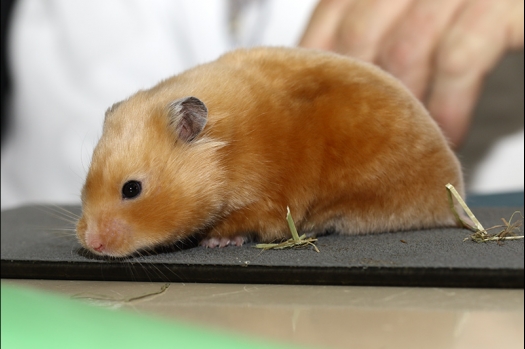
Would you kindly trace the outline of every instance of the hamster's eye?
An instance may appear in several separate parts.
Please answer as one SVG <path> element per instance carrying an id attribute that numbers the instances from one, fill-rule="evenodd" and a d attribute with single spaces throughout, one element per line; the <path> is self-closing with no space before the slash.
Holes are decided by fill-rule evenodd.
<path id="1" fill-rule="evenodd" d="M 131 199 L 136 197 L 140 194 L 142 189 L 141 182 L 133 180 L 132 180 L 125 183 L 122 188 L 122 198 L 125 199 Z"/>

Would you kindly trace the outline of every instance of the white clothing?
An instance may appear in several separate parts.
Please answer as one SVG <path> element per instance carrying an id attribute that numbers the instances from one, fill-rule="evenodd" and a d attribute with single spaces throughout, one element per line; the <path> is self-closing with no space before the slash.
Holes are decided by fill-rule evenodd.
<path id="1" fill-rule="evenodd" d="M 124 99 L 136 91 L 153 86 L 160 80 L 178 73 L 194 65 L 216 59 L 219 55 L 238 46 L 279 45 L 292 46 L 297 44 L 316 3 L 316 0 L 244 0 L 245 5 L 236 22 L 231 20 L 233 0 L 20 0 L 15 9 L 10 35 L 10 63 L 14 90 L 11 108 L 12 120 L 10 135 L 2 150 L 1 175 L 1 201 L 2 209 L 28 203 L 79 203 L 81 190 L 93 150 L 101 133 L 105 110 L 115 102 Z M 476 177 L 474 189 L 478 191 L 490 191 L 523 189 L 523 162 L 521 172 L 503 171 L 494 176 L 490 175 Z M 520 148 L 523 155 L 523 132 L 510 143 L 512 149 Z M 512 161 L 513 167 L 518 167 L 515 156 L 510 160 L 503 155 L 503 161 Z M 238 23 L 239 27 L 235 32 L 231 23 Z"/>

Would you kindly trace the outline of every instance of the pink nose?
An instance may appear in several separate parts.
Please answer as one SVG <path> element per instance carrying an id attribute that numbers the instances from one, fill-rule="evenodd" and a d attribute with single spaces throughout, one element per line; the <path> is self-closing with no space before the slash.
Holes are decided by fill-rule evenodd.
<path id="1" fill-rule="evenodd" d="M 101 240 L 98 237 L 94 236 L 88 236 L 87 240 L 86 242 L 89 248 L 98 252 L 100 252 L 104 251 L 105 247 Z"/>
<path id="2" fill-rule="evenodd" d="M 100 243 L 97 247 L 93 246 L 91 247 L 95 250 L 99 252 L 102 252 L 104 250 L 104 246 L 101 244 Z"/>

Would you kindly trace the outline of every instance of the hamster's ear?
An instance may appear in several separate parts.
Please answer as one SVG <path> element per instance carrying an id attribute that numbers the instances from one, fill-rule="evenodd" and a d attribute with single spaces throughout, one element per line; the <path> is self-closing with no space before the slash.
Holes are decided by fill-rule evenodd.
<path id="1" fill-rule="evenodd" d="M 195 97 L 184 97 L 169 104 L 168 109 L 168 116 L 170 119 L 170 124 L 178 138 L 185 142 L 191 142 L 203 129 L 207 121 L 207 117 L 208 113 L 207 108 L 202 101 Z"/>

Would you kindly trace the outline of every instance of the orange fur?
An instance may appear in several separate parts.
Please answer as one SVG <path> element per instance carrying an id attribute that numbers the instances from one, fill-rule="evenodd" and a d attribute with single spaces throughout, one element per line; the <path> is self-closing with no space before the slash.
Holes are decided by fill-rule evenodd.
<path id="1" fill-rule="evenodd" d="M 105 246 L 103 254 L 122 256 L 140 249 L 176 241 L 198 231 L 213 237 L 230 237 L 252 233 L 261 241 L 269 241 L 290 236 L 284 214 L 289 205 L 299 231 L 320 233 L 328 229 L 350 234 L 380 232 L 457 225 L 448 204 L 445 184 L 450 182 L 463 194 L 462 176 L 459 163 L 436 124 L 423 107 L 397 80 L 374 66 L 335 54 L 301 49 L 258 48 L 231 52 L 213 62 L 199 66 L 164 81 L 151 89 L 139 92 L 108 111 L 101 140 L 95 150 L 83 193 L 83 214 L 77 228 L 79 240 L 87 249 L 99 242 Z M 186 96 L 195 96 L 208 107 L 208 122 L 199 137 L 190 143 L 180 142 L 169 128 L 166 108 L 170 102 Z M 144 188 L 140 197 L 132 200 L 121 200 L 122 184 L 131 179 L 141 180 Z"/>

